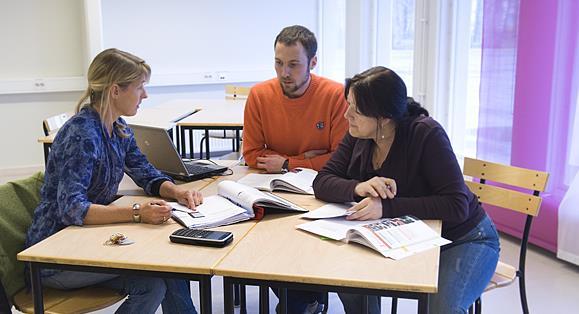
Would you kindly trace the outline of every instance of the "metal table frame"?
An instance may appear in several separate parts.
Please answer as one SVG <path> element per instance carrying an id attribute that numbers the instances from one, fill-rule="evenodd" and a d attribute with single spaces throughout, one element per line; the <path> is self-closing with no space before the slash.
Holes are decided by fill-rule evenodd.
<path id="1" fill-rule="evenodd" d="M 243 128 L 243 126 L 194 126 L 178 125 L 180 136 L 180 140 L 181 156 L 186 158 L 186 149 L 185 132 L 188 131 L 189 133 L 189 146 L 191 158 L 193 158 L 194 147 L 193 138 L 193 130 L 204 130 L 206 139 L 205 144 L 205 159 L 210 159 L 209 130 L 232 130 L 236 131 L 235 146 L 235 151 L 239 151 L 241 138 L 240 137 L 240 132 Z"/>
<path id="2" fill-rule="evenodd" d="M 206 275 L 145 270 L 140 270 L 116 268 L 108 268 L 104 267 L 72 265 L 37 262 L 28 262 L 31 279 L 31 284 L 34 303 L 34 313 L 44 313 L 44 308 L 42 287 L 40 273 L 40 269 L 45 268 L 88 272 L 109 273 L 123 275 L 132 275 L 153 277 L 166 278 L 186 279 L 199 282 L 200 306 L 200 313 L 207 314 L 212 313 L 211 282 L 212 275 Z"/>
<path id="3" fill-rule="evenodd" d="M 328 285 L 311 284 L 265 280 L 240 278 L 234 277 L 227 277 L 223 276 L 224 302 L 224 313 L 229 314 L 234 314 L 234 304 L 233 300 L 234 284 L 239 284 L 243 287 L 247 285 L 259 286 L 260 303 L 259 308 L 260 313 L 269 313 L 269 287 L 275 288 L 279 288 L 279 307 L 280 313 L 287 314 L 287 289 L 302 290 L 309 290 L 325 292 L 340 292 L 367 295 L 375 295 L 418 300 L 418 306 L 417 313 L 422 314 L 429 314 L 428 306 L 430 293 L 424 292 L 417 292 L 390 290 L 370 289 Z M 363 303 L 359 313 L 368 313 L 368 305 L 367 298 L 365 298 Z M 244 306 L 245 301 L 243 297 L 242 302 L 242 306 Z"/>

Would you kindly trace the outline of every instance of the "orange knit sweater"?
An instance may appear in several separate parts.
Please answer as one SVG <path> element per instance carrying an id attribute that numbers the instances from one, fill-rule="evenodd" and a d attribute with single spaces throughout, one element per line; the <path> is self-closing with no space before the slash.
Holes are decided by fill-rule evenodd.
<path id="1" fill-rule="evenodd" d="M 332 152 L 336 150 L 348 128 L 347 120 L 343 116 L 347 108 L 343 92 L 343 85 L 333 81 L 312 74 L 310 84 L 306 92 L 300 98 L 290 99 L 284 95 L 277 78 L 257 84 L 251 90 L 245 108 L 243 138 L 243 153 L 246 163 L 251 167 L 256 167 L 256 157 L 275 154 L 281 155 L 289 159 L 289 168 L 304 167 L 319 170 L 325 165 Z M 328 153 L 307 159 L 303 156 L 305 152 L 324 148 Z"/>

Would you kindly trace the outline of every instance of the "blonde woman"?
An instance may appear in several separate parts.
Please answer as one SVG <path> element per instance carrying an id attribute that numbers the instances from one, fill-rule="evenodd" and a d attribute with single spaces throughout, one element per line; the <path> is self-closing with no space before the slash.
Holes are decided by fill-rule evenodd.
<path id="1" fill-rule="evenodd" d="M 26 246 L 30 246 L 71 225 L 83 225 L 127 222 L 157 224 L 165 223 L 171 214 L 171 207 L 163 200 L 125 206 L 109 205 L 115 198 L 119 184 L 125 172 L 149 195 L 173 199 L 191 208 L 203 202 L 200 192 L 181 188 L 151 165 L 137 147 L 132 131 L 120 116 L 135 116 L 141 102 L 147 95 L 144 85 L 149 79 L 151 72 L 150 67 L 141 59 L 129 53 L 115 49 L 107 49 L 97 55 L 90 65 L 88 73 L 88 87 L 78 103 L 76 113 L 59 131 L 53 143 L 46 167 L 45 183 L 41 191 L 41 202 L 35 211 L 32 224 L 28 232 Z M 44 286 L 62 289 L 72 289 L 96 284 L 114 288 L 129 295 L 119 309 L 117 313 L 154 313 L 161 304 L 164 313 L 196 313 L 190 294 L 189 282 L 184 280 L 166 279 L 90 273 L 44 269 L 41 274 Z"/>

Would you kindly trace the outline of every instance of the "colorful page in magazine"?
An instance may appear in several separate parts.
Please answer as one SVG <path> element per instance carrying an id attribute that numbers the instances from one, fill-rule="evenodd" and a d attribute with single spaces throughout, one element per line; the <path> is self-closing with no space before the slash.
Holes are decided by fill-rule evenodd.
<path id="1" fill-rule="evenodd" d="M 385 256 L 397 259 L 417 253 L 411 250 L 413 245 L 440 238 L 438 234 L 423 222 L 412 216 L 404 216 L 398 218 L 384 219 L 376 223 L 357 226 L 354 230 L 360 233 L 369 243 L 373 247 Z"/>

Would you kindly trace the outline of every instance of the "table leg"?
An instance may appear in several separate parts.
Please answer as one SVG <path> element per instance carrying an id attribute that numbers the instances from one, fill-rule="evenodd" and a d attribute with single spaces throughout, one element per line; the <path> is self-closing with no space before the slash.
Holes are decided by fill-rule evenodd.
<path id="1" fill-rule="evenodd" d="M 195 158 L 194 153 L 194 148 L 193 150 L 194 145 L 193 136 L 194 131 L 193 129 L 189 129 L 189 144 L 190 154 L 189 158 L 193 159 Z M 201 157 L 202 156 L 198 157 L 201 158 Z"/>
<path id="2" fill-rule="evenodd" d="M 234 306 L 239 306 L 240 304 L 240 285 L 238 284 L 234 284 Z"/>
<path id="3" fill-rule="evenodd" d="M 211 285 L 211 276 L 203 276 L 199 283 L 200 294 L 201 310 L 200 312 L 203 314 L 211 314 L 212 312 L 212 308 Z"/>
<path id="4" fill-rule="evenodd" d="M 240 314 L 247 314 L 247 310 L 246 293 L 246 286 L 242 284 L 239 285 L 240 307 Z"/>
<path id="5" fill-rule="evenodd" d="M 240 150 L 240 130 L 236 130 L 236 140 L 235 138 L 236 146 L 236 152 L 239 152 Z"/>
<path id="6" fill-rule="evenodd" d="M 418 299 L 418 311 L 416 311 L 420 314 L 428 314 L 429 312 L 429 294 L 425 293 L 423 295 L 422 293 Z"/>
<path id="7" fill-rule="evenodd" d="M 283 314 L 287 314 L 287 289 L 285 288 L 279 288 L 279 313 Z"/>
<path id="8" fill-rule="evenodd" d="M 210 159 L 210 146 L 209 141 L 210 143 L 209 136 L 209 130 L 207 129 L 205 129 L 205 136 L 206 140 L 205 144 L 206 152 L 206 159 Z M 201 156 L 200 157 L 201 159 Z"/>
<path id="9" fill-rule="evenodd" d="M 40 267 L 35 263 L 29 263 L 30 270 L 31 280 L 32 293 L 34 302 L 34 313 L 44 313 L 43 296 L 42 286 L 41 282 L 40 273 Z"/>
<path id="10" fill-rule="evenodd" d="M 180 144 L 180 149 L 181 157 L 184 158 L 186 157 L 186 153 L 185 138 L 185 128 L 183 127 L 179 127 L 180 138 L 181 146 Z"/>
<path id="11" fill-rule="evenodd" d="M 44 155 L 45 166 L 47 164 L 49 152 L 51 144 L 49 143 L 43 143 Z"/>
<path id="12" fill-rule="evenodd" d="M 232 314 L 234 313 L 233 290 L 233 284 L 229 277 L 223 277 L 224 300 L 224 313 L 228 314 Z"/>
<path id="13" fill-rule="evenodd" d="M 269 313 L 269 287 L 267 286 L 260 285 L 259 288 L 259 300 L 260 306 L 259 313 L 261 314 L 265 314 Z"/>
<path id="14" fill-rule="evenodd" d="M 361 310 L 360 314 L 361 313 L 369 313 L 368 304 L 368 295 L 362 295 Z"/>

